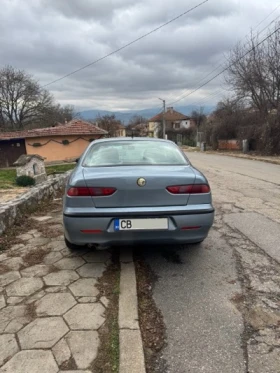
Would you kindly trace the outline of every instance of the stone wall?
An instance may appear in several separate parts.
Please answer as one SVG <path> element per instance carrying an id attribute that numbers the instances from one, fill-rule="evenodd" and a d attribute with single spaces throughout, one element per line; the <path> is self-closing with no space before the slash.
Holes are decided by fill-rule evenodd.
<path id="1" fill-rule="evenodd" d="M 71 173 L 71 170 L 61 175 L 51 177 L 45 182 L 29 189 L 27 192 L 14 200 L 4 203 L 0 204 L 0 235 L 3 233 L 14 224 L 16 220 L 22 216 L 26 210 L 36 208 L 42 200 L 54 197 L 59 191 L 63 190 L 66 184 L 68 178 Z"/>

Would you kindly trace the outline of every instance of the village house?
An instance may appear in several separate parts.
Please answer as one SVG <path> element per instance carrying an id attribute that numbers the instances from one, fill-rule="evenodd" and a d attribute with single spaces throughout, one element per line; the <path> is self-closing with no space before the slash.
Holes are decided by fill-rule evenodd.
<path id="1" fill-rule="evenodd" d="M 171 130 L 179 130 L 186 129 L 195 128 L 196 124 L 194 119 L 181 113 L 177 111 L 172 107 L 168 107 L 166 112 L 164 115 L 166 126 L 166 131 Z M 149 120 L 149 132 L 151 137 L 159 137 L 159 132 L 163 122 L 163 111 Z"/>
<path id="2" fill-rule="evenodd" d="M 112 136 L 117 137 L 125 137 L 126 135 L 126 127 L 123 125 L 122 124 L 118 124 L 118 125 L 115 131 L 114 130 L 114 135 Z"/>
<path id="3" fill-rule="evenodd" d="M 13 132 L 4 132 L 0 133 L 0 167 L 12 167 L 13 165 L 21 155 L 29 155 L 35 153 L 45 159 L 46 162 L 71 161 L 79 157 L 90 143 L 90 142 L 108 135 L 106 131 L 90 123 L 76 119 L 64 124 L 60 123 L 52 127 Z"/>

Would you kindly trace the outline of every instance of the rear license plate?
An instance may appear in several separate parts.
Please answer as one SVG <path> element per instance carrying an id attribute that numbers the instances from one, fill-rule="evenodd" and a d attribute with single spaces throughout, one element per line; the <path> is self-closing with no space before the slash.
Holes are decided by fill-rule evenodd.
<path id="1" fill-rule="evenodd" d="M 167 230 L 168 228 L 168 219 L 166 218 L 155 218 L 153 219 L 115 219 L 114 224 L 115 231 L 130 230 Z"/>

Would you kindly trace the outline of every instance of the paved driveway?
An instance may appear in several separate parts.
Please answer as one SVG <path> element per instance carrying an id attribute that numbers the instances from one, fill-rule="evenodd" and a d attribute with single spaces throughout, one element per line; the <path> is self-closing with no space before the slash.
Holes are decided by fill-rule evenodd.
<path id="1" fill-rule="evenodd" d="M 40 233 L 39 229 L 32 229 L 18 236 L 19 243 L 0 255 L 0 368 L 0 373 L 53 373 L 69 371 L 74 372 L 92 372 L 91 366 L 97 354 L 99 343 L 98 329 L 102 326 L 105 320 L 104 315 L 107 302 L 106 298 L 100 297 L 96 286 L 97 278 L 101 276 L 110 257 L 109 252 L 80 251 L 72 254 L 65 246 L 62 234 L 61 213 L 60 209 L 46 216 L 38 217 L 32 222 L 41 228 L 44 233 Z"/>
<path id="2" fill-rule="evenodd" d="M 148 262 L 159 278 L 155 286 L 154 295 L 157 304 L 163 314 L 167 329 L 167 345 L 159 364 L 159 372 L 182 373 L 215 373 L 219 372 L 238 373 L 280 373 L 280 367 L 280 289 L 280 262 L 280 166 L 266 163 L 199 153 L 190 153 L 189 157 L 193 164 L 205 173 L 211 183 L 216 211 L 215 225 L 206 241 L 198 248 L 191 246 L 176 251 L 176 256 L 172 255 L 173 248 L 166 248 L 162 251 L 154 252 L 151 247 L 147 249 L 145 255 Z"/>

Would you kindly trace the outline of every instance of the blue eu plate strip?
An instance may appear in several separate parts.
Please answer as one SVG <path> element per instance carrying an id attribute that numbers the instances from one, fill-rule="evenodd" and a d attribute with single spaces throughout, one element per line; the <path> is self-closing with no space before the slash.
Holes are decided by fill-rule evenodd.
<path id="1" fill-rule="evenodd" d="M 120 229 L 119 219 L 115 219 L 114 222 L 114 227 L 115 231 L 119 231 L 120 230 L 119 227 Z"/>

